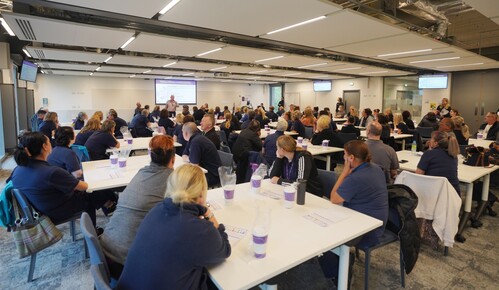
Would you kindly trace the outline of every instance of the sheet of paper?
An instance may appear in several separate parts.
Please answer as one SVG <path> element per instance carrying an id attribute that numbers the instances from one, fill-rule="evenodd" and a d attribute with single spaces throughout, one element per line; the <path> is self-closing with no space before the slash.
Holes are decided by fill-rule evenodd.
<path id="1" fill-rule="evenodd" d="M 225 228 L 225 232 L 227 233 L 230 244 L 233 246 L 245 236 L 248 231 L 248 229 L 243 228 L 230 225 L 226 224 L 224 224 Z"/>
<path id="2" fill-rule="evenodd" d="M 333 210 L 322 210 L 314 212 L 313 212 L 303 216 L 306 219 L 322 227 L 327 227 L 342 220 L 346 218 L 346 216 Z"/>
<path id="3" fill-rule="evenodd" d="M 260 195 L 262 195 L 273 199 L 277 199 L 278 200 L 283 198 L 284 196 L 284 194 L 282 188 L 278 188 L 281 190 L 277 190 L 273 188 L 263 187 L 262 188 L 260 191 Z"/>
<path id="4" fill-rule="evenodd" d="M 212 211 L 216 211 L 221 209 L 222 207 L 217 201 L 213 200 L 209 200 L 208 202 L 207 200 L 207 203 L 211 209 Z"/>

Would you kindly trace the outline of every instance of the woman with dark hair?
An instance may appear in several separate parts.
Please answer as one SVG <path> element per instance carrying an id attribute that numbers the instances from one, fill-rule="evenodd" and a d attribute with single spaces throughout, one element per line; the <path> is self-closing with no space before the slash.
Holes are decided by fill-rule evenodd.
<path id="1" fill-rule="evenodd" d="M 56 112 L 48 112 L 45 116 L 42 123 L 40 123 L 39 127 L 39 131 L 43 133 L 44 135 L 48 137 L 53 147 L 55 144 L 53 138 L 55 131 L 58 127 L 58 116 Z"/>
<path id="2" fill-rule="evenodd" d="M 156 105 L 153 110 L 149 115 L 149 121 L 152 122 L 156 122 L 156 120 L 160 118 L 160 106 Z"/>
<path id="3" fill-rule="evenodd" d="M 371 122 L 374 121 L 374 117 L 372 116 L 372 112 L 370 108 L 365 108 L 362 112 L 362 116 L 359 121 L 359 126 L 362 127 L 368 127 Z"/>
<path id="4" fill-rule="evenodd" d="M 88 119 L 88 115 L 84 112 L 79 112 L 78 115 L 73 124 L 74 129 L 76 130 L 80 130 L 84 127 L 86 119 L 87 121 Z"/>
<path id="5" fill-rule="evenodd" d="M 408 111 L 406 110 L 402 112 L 402 116 L 403 120 L 409 129 L 414 130 L 415 130 L 415 126 L 414 123 L 411 118 L 411 113 Z"/>
<path id="6" fill-rule="evenodd" d="M 159 114 L 158 126 L 161 126 L 165 128 L 165 130 L 168 128 L 173 128 L 175 127 L 175 123 L 169 118 L 169 112 L 166 110 L 168 109 L 162 109 L 160 113 Z"/>
<path id="7" fill-rule="evenodd" d="M 179 143 L 183 146 L 179 147 L 176 147 L 176 154 L 181 155 L 183 154 L 183 150 L 184 150 L 186 146 L 188 141 L 184 139 L 182 131 L 183 125 L 184 124 L 190 122 L 194 122 L 194 119 L 192 115 L 186 115 L 180 114 L 176 116 L 176 119 L 178 123 L 175 128 L 173 137 L 174 141 Z"/>
<path id="8" fill-rule="evenodd" d="M 417 166 L 416 174 L 446 177 L 456 190 L 459 195 L 460 193 L 458 174 L 458 161 L 457 157 L 459 153 L 459 145 L 454 135 L 443 131 L 433 131 L 429 142 L 430 150 L 427 150 L 422 156 Z"/>
<path id="9" fill-rule="evenodd" d="M 382 113 L 381 113 L 379 114 L 378 115 L 378 121 L 382 126 L 381 140 L 382 140 L 386 143 L 387 140 L 390 139 L 390 135 L 391 131 L 389 123 L 389 119 L 388 116 Z"/>
<path id="10" fill-rule="evenodd" d="M 90 118 L 87 123 L 76 136 L 76 140 L 75 140 L 74 144 L 84 146 L 89 137 L 96 131 L 101 129 L 101 125 L 99 120 L 95 118 Z"/>
<path id="11" fill-rule="evenodd" d="M 69 147 L 74 143 L 75 139 L 73 128 L 68 126 L 67 126 L 57 128 L 55 135 L 55 146 L 52 151 L 47 160 L 50 165 L 56 166 L 61 168 L 72 174 L 75 178 L 81 179 L 83 174 L 77 154 Z"/>
<path id="12" fill-rule="evenodd" d="M 114 136 L 115 122 L 110 120 L 106 120 L 103 124 L 101 129 L 95 132 L 89 137 L 84 146 L 87 147 L 91 160 L 98 160 L 107 159 L 110 157 L 106 154 L 106 150 L 114 147 L 119 148 L 120 144 Z"/>
<path id="13" fill-rule="evenodd" d="M 174 170 L 168 178 L 166 186 L 166 199 L 152 208 L 141 223 L 127 256 L 124 270 L 118 282 L 117 289 L 213 289 L 214 285 L 209 281 L 207 267 L 222 263 L 231 253 L 231 247 L 223 224 L 219 224 L 215 216 L 206 203 L 208 185 L 203 172 L 198 166 L 187 164 Z"/>
<path id="14" fill-rule="evenodd" d="M 261 131 L 260 130 L 260 125 L 258 121 L 252 120 L 247 128 L 241 131 L 233 146 L 233 154 L 234 160 L 237 164 L 237 183 L 245 182 L 245 179 L 249 165 L 248 158 L 249 151 L 253 151 L 260 152 L 262 149 L 262 142 L 260 138 Z"/>
<path id="15" fill-rule="evenodd" d="M 275 184 L 292 183 L 300 179 L 306 180 L 306 191 L 321 197 L 322 195 L 322 185 L 320 182 L 317 169 L 312 156 L 308 151 L 297 148 L 296 141 L 290 136 L 284 135 L 277 138 L 276 146 L 277 144 L 276 158 L 270 169 L 269 177 L 271 178 L 271 182 Z"/>
<path id="16" fill-rule="evenodd" d="M 93 194 L 88 194 L 84 192 L 88 187 L 87 183 L 76 178 L 65 170 L 56 166 L 51 166 L 47 161 L 47 157 L 51 154 L 52 150 L 51 144 L 46 136 L 40 132 L 27 132 L 20 139 L 17 150 L 15 151 L 14 158 L 18 166 L 14 170 L 10 178 L 14 187 L 24 193 L 29 201 L 37 211 L 46 215 L 56 224 L 68 219 L 81 211 L 87 212 L 92 220 L 95 227 L 96 217 L 95 209 L 101 206 L 108 199 L 99 195 Z M 100 229 L 99 233 L 103 233 Z"/>
<path id="17" fill-rule="evenodd" d="M 373 246 L 379 243 L 388 219 L 389 208 L 388 199 L 388 194 L 385 175 L 382 169 L 377 165 L 370 163 L 371 157 L 367 145 L 364 141 L 354 140 L 345 144 L 344 149 L 344 168 L 342 172 L 339 176 L 331 192 L 331 202 L 335 204 L 343 204 L 343 206 L 383 221 L 383 226 L 367 233 L 362 238 L 357 244 L 359 246 Z M 338 259 L 336 255 L 326 252 L 319 260 L 324 272 L 325 276 L 329 278 L 337 277 L 338 273 Z M 351 244 L 348 246 L 355 246 Z"/>
<path id="18" fill-rule="evenodd" d="M 166 188 L 166 181 L 172 172 L 175 159 L 175 150 L 173 146 L 173 140 L 171 136 L 161 135 L 157 135 L 150 140 L 149 144 L 151 161 L 150 164 L 140 169 L 127 186 L 120 196 L 116 209 L 108 224 L 107 223 L 105 233 L 100 237 L 100 241 L 107 259 L 113 277 L 119 277 L 123 268 L 130 246 L 135 238 L 138 227 L 150 209 L 164 200 Z"/>
<path id="19" fill-rule="evenodd" d="M 222 114 L 221 110 L 219 106 L 216 106 L 214 111 L 213 114 L 215 118 L 215 119 L 219 119 L 222 115 L 223 117 L 223 112 Z"/>
<path id="20" fill-rule="evenodd" d="M 434 112 L 428 112 L 423 118 L 418 125 L 418 127 L 431 127 L 435 130 L 437 130 L 439 126 L 439 123 Z"/>

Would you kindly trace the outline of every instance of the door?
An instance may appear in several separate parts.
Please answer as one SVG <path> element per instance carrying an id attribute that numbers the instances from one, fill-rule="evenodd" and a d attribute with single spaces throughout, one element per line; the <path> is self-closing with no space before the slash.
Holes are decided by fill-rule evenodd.
<path id="1" fill-rule="evenodd" d="M 284 86 L 281 84 L 274 84 L 270 85 L 270 105 L 275 107 L 275 111 L 279 110 L 278 109 L 278 104 L 281 99 L 283 96 Z"/>
<path id="2" fill-rule="evenodd" d="M 353 106 L 358 110 L 356 111 L 360 111 L 360 90 L 346 90 L 348 91 L 343 91 L 343 101 L 345 105 L 345 112 L 349 112 L 349 106 Z"/>

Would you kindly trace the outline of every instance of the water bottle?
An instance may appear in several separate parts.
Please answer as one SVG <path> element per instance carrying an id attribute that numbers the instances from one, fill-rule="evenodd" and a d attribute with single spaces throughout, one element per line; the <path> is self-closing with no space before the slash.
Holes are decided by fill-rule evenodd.
<path id="1" fill-rule="evenodd" d="M 416 155 L 417 151 L 417 145 L 415 139 L 412 143 L 411 150 L 412 154 L 415 155 Z"/>

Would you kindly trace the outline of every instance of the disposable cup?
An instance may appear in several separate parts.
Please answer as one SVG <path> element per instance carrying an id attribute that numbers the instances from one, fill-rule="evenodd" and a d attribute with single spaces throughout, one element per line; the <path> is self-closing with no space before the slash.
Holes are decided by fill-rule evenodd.
<path id="1" fill-rule="evenodd" d="M 290 186 L 286 186 L 285 188 L 284 186 L 284 207 L 289 209 L 292 208 L 293 208 L 295 201 L 296 195 L 296 191 L 294 187 Z"/>
<path id="2" fill-rule="evenodd" d="M 118 157 L 118 162 L 119 168 L 124 168 L 126 167 L 127 159 L 123 157 L 119 158 Z"/>
<path id="3" fill-rule="evenodd" d="M 297 139 L 297 143 L 300 144 L 304 143 L 303 142 L 303 137 L 298 137 Z"/>
<path id="4" fill-rule="evenodd" d="M 323 140 L 322 143 L 323 148 L 324 147 L 328 147 L 329 145 L 329 140 Z"/>
<path id="5" fill-rule="evenodd" d="M 255 193 L 259 193 L 261 188 L 262 177 L 259 175 L 253 175 L 251 178 L 251 187 L 253 192 Z"/>
<path id="6" fill-rule="evenodd" d="M 110 163 L 113 168 L 117 166 L 118 162 L 118 156 L 116 155 L 111 155 L 110 158 Z"/>
<path id="7" fill-rule="evenodd" d="M 266 232 L 264 227 L 256 226 L 253 230 L 253 249 L 255 258 L 260 259 L 265 258 L 266 256 L 266 250 L 268 238 L 268 233 Z"/>
<path id="8" fill-rule="evenodd" d="M 224 187 L 223 188 L 225 201 L 226 205 L 228 205 L 232 204 L 234 198 L 235 186 L 236 185 L 229 185 Z"/>

